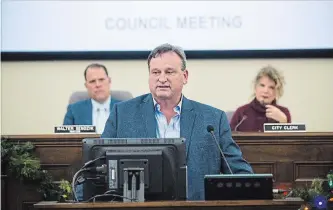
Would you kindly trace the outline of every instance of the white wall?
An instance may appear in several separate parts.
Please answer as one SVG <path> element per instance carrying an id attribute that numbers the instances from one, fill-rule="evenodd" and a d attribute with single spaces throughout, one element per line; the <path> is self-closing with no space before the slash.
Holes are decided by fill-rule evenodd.
<path id="1" fill-rule="evenodd" d="M 218 107 L 223 110 L 232 110 L 249 101 L 252 91 L 252 81 L 259 69 L 263 66 L 269 64 L 283 71 L 287 82 L 284 95 L 278 103 L 289 108 L 294 122 L 303 122 L 307 124 L 308 131 L 333 131 L 333 59 L 250 59 L 238 60 L 188 60 L 189 82 L 183 93 L 189 98 Z M 63 124 L 62 123 L 69 97 L 73 91 L 85 90 L 83 72 L 85 67 L 93 61 L 53 61 L 43 62 L 2 62 L 1 89 L 2 93 L 1 114 L 1 134 L 49 134 L 53 132 L 54 126 Z M 145 59 L 137 61 L 99 61 L 107 66 L 112 76 L 113 84 L 111 88 L 121 90 L 128 90 L 135 96 L 148 92 L 148 72 Z"/>

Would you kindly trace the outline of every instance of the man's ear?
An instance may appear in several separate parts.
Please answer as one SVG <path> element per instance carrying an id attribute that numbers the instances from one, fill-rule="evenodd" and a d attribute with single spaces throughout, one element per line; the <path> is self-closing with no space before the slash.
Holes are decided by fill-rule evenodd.
<path id="1" fill-rule="evenodd" d="M 84 85 L 87 89 L 87 82 L 85 82 Z"/>
<path id="2" fill-rule="evenodd" d="M 189 76 L 187 68 L 185 71 L 184 69 L 184 79 L 183 83 L 184 85 L 187 84 L 188 80 L 188 76 Z"/>
<path id="3" fill-rule="evenodd" d="M 108 77 L 109 82 L 111 85 L 111 81 L 112 83 L 111 77 Z"/>

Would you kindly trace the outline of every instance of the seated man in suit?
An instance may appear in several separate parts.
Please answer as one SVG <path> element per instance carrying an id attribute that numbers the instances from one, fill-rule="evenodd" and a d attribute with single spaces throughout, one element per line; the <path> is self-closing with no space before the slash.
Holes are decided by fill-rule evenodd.
<path id="1" fill-rule="evenodd" d="M 253 173 L 251 167 L 243 158 L 240 149 L 232 138 L 228 121 L 225 113 L 219 109 L 187 99 L 182 93 L 183 86 L 188 82 L 188 71 L 186 68 L 186 57 L 184 51 L 180 48 L 168 44 L 164 44 L 154 49 L 150 54 L 148 58 L 149 82 L 150 94 L 146 94 L 124 102 L 115 105 L 105 126 L 102 138 L 175 138 L 184 137 L 186 140 L 188 179 L 188 200 L 204 200 L 204 175 L 209 174 L 230 173 L 211 134 L 207 132 L 207 125 L 213 125 L 217 139 L 224 153 L 233 173 Z"/>
<path id="2" fill-rule="evenodd" d="M 108 71 L 104 65 L 93 63 L 86 68 L 84 72 L 85 82 L 85 86 L 91 99 L 84 100 L 68 105 L 67 112 L 64 118 L 63 125 L 95 125 L 97 133 L 102 133 L 107 119 L 114 104 L 120 101 L 111 98 L 110 92 L 111 79 L 108 75 Z"/>
<path id="3" fill-rule="evenodd" d="M 111 79 L 108 75 L 107 69 L 104 65 L 93 63 L 86 67 L 84 74 L 85 82 L 85 86 L 91 99 L 84 100 L 68 105 L 67 112 L 64 118 L 63 125 L 95 125 L 97 133 L 102 133 L 104 129 L 105 124 L 109 116 L 110 112 L 113 107 L 115 103 L 120 101 L 111 98 L 111 93 L 110 89 L 111 85 Z M 83 200 L 83 184 L 78 184 L 76 190 L 78 200 Z"/>

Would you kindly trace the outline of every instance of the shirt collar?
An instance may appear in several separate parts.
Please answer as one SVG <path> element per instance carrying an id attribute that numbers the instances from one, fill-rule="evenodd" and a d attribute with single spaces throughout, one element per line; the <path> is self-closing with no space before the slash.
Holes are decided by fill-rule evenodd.
<path id="1" fill-rule="evenodd" d="M 174 111 L 178 114 L 182 113 L 181 112 L 182 103 L 183 99 L 183 95 L 182 94 L 181 99 L 180 101 L 176 107 L 174 107 Z M 155 110 L 159 110 L 157 111 L 161 112 L 160 110 L 160 106 L 154 98 L 153 96 L 153 99 Z"/>
<path id="2" fill-rule="evenodd" d="M 102 103 L 99 102 L 93 99 L 91 99 L 92 105 L 94 110 L 101 109 L 109 110 L 110 107 L 111 97 L 110 95 L 107 99 L 107 100 Z"/>

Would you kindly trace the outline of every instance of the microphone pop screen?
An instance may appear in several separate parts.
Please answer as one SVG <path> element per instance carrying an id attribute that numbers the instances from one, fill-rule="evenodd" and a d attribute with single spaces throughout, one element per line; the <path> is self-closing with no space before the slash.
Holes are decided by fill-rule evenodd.
<path id="1" fill-rule="evenodd" d="M 210 133 L 214 131 L 214 127 L 212 125 L 208 125 L 207 127 L 207 131 Z"/>

